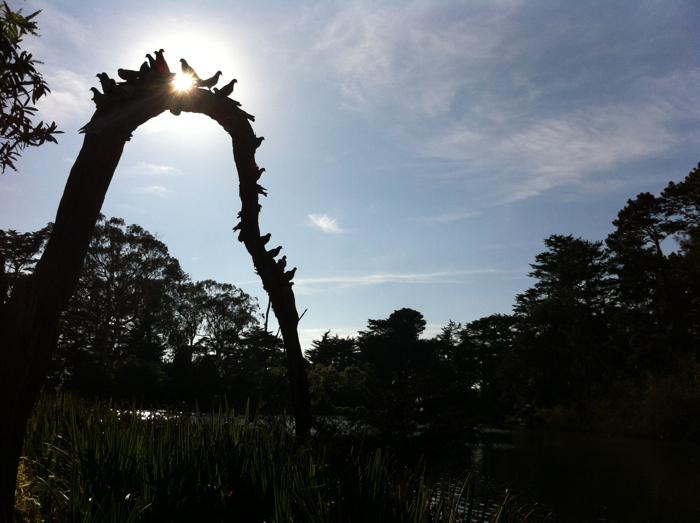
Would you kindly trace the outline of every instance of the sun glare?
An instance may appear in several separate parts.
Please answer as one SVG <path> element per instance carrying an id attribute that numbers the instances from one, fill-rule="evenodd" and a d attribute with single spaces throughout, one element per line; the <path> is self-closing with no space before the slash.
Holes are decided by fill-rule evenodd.
<path id="1" fill-rule="evenodd" d="M 193 86 L 193 77 L 190 75 L 178 72 L 175 77 L 173 81 L 173 86 L 176 90 L 181 92 L 190 90 Z"/>

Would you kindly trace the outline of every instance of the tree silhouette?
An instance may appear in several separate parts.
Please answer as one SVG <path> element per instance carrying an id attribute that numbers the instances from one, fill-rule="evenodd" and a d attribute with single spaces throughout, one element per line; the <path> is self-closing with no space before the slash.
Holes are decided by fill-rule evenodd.
<path id="1" fill-rule="evenodd" d="M 233 154 L 239 178 L 239 193 L 241 200 L 240 223 L 234 227 L 252 258 L 279 323 L 286 349 L 289 381 L 297 433 L 302 436 L 307 435 L 311 425 L 309 390 L 297 329 L 299 319 L 291 280 L 295 270 L 287 271 L 273 258 L 280 250 L 266 251 L 266 240 L 260 232 L 258 218 L 261 208 L 258 197 L 265 190 L 257 183 L 263 170 L 255 162 L 255 153 L 264 138 L 255 135 L 249 122 L 253 117 L 241 109 L 239 103 L 220 94 L 197 88 L 184 92 L 177 92 L 172 85 L 174 74 L 146 67 L 127 75 L 128 80 L 119 84 L 101 74 L 103 93 L 93 88 L 97 109 L 91 120 L 82 130 L 85 134 L 83 146 L 70 173 L 57 213 L 52 234 L 33 275 L 14 288 L 11 296 L 0 312 L 0 337 L 3 349 L 0 371 L 0 411 L 5 416 L 0 431 L 0 517 L 9 520 L 13 505 L 16 473 L 27 420 L 50 363 L 60 315 L 78 281 L 85 256 L 108 188 L 125 146 L 135 129 L 150 119 L 169 109 L 175 116 L 184 111 L 207 115 L 221 125 L 232 138 Z"/>

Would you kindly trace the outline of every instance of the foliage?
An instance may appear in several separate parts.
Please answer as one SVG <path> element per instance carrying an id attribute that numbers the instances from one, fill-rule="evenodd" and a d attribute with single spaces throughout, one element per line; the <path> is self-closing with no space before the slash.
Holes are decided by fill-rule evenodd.
<path id="1" fill-rule="evenodd" d="M 50 222 L 46 227 L 34 232 L 20 233 L 14 230 L 0 230 L 0 262 L 2 262 L 2 277 L 0 283 L 0 304 L 8 298 L 15 283 L 33 271 L 40 253 L 43 249 L 51 233 L 52 226 Z"/>
<path id="2" fill-rule="evenodd" d="M 411 469 L 395 470 L 386 451 L 366 449 L 338 439 L 298 443 L 289 434 L 284 423 L 240 416 L 226 409 L 193 419 L 168 412 L 146 419 L 139 412 L 104 403 L 88 404 L 65 395 L 57 399 L 42 397 L 30 422 L 24 450 L 22 491 L 17 509 L 28 507 L 39 508 L 41 519 L 55 521 L 224 521 L 331 522 L 340 521 L 385 522 L 462 522 L 467 514 L 498 522 L 535 521 L 505 496 L 502 502 L 486 504 L 482 494 L 475 493 L 473 477 L 457 485 L 448 481 L 430 485 L 422 474 Z"/>
<path id="3" fill-rule="evenodd" d="M 41 11 L 26 16 L 22 15 L 22 10 L 12 11 L 5 1 L 0 13 L 0 102 L 2 106 L 2 115 L 0 119 L 0 166 L 4 172 L 7 167 L 16 170 L 15 164 L 22 150 L 28 146 L 39 146 L 46 142 L 58 143 L 54 135 L 59 134 L 56 123 L 46 124 L 42 121 L 35 125 L 32 120 L 37 110 L 34 106 L 40 98 L 51 92 L 42 76 L 36 69 L 36 65 L 41 63 L 33 58 L 32 54 L 20 48 L 24 35 L 38 36 L 36 23 L 34 19 Z"/>
<path id="4" fill-rule="evenodd" d="M 312 348 L 307 351 L 306 355 L 310 362 L 314 365 L 320 364 L 329 367 L 331 366 L 342 372 L 346 368 L 359 362 L 358 353 L 358 348 L 355 339 L 351 337 L 341 338 L 337 335 L 331 336 L 329 331 L 325 332 L 320 340 L 314 340 L 312 343 Z"/>

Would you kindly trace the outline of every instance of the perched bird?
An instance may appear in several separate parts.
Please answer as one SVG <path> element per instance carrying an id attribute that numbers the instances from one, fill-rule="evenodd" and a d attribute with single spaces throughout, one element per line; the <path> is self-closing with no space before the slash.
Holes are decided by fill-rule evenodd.
<path id="1" fill-rule="evenodd" d="M 282 248 L 282 246 L 279 246 L 279 247 L 272 249 L 269 251 L 267 251 L 269 255 L 273 258 L 274 258 L 278 255 Z"/>
<path id="2" fill-rule="evenodd" d="M 101 103 L 106 98 L 104 94 L 100 92 L 97 88 L 93 87 L 89 88 L 93 93 L 93 97 L 92 99 L 95 103 L 97 105 Z"/>
<path id="3" fill-rule="evenodd" d="M 266 170 L 265 168 L 259 168 L 256 175 L 256 181 L 260 179 L 262 175 Z"/>
<path id="4" fill-rule="evenodd" d="M 297 268 L 298 267 L 294 267 L 293 269 L 284 273 L 284 277 L 289 281 L 291 281 L 295 275 Z"/>
<path id="5" fill-rule="evenodd" d="M 278 268 L 283 272 L 286 267 L 287 262 L 286 260 L 286 256 L 283 256 L 277 263 Z"/>
<path id="6" fill-rule="evenodd" d="M 265 138 L 263 137 L 257 137 L 256 135 L 255 139 L 256 139 L 255 147 L 256 149 L 260 146 L 262 142 Z"/>
<path id="7" fill-rule="evenodd" d="M 128 82 L 129 81 L 133 81 L 138 80 L 142 73 L 143 72 L 130 70 L 120 68 L 117 72 L 119 77 L 124 80 Z"/>
<path id="8" fill-rule="evenodd" d="M 99 79 L 102 87 L 103 92 L 107 95 L 113 92 L 116 88 L 116 81 L 110 78 L 107 74 L 103 72 L 96 75 Z"/>
<path id="9" fill-rule="evenodd" d="M 170 72 L 169 66 L 165 60 L 163 55 L 165 50 L 161 49 L 154 52 L 155 56 L 155 65 L 157 70 L 163 72 Z"/>
<path id="10" fill-rule="evenodd" d="M 144 61 L 141 66 L 140 68 L 140 72 L 143 74 L 147 73 L 151 71 L 151 67 L 150 67 L 148 62 L 146 61 Z"/>
<path id="11" fill-rule="evenodd" d="M 195 84 L 198 87 L 206 88 L 210 90 L 214 86 L 218 83 L 219 78 L 222 74 L 222 71 L 217 71 L 217 73 L 212 77 L 208 79 L 196 81 Z"/>
<path id="12" fill-rule="evenodd" d="M 236 81 L 238 80 L 234 79 L 233 80 L 220 89 L 214 88 L 213 90 L 216 95 L 224 97 L 227 97 L 232 94 L 234 89 L 234 84 L 238 82 Z"/>
<path id="13" fill-rule="evenodd" d="M 185 74 L 190 75 L 193 79 L 197 81 L 201 81 L 201 79 L 196 73 L 193 68 L 189 65 L 185 59 L 183 58 L 184 59 L 180 59 L 182 71 Z"/>
<path id="14" fill-rule="evenodd" d="M 148 60 L 149 66 L 151 70 L 157 70 L 156 63 L 156 61 L 151 54 L 146 54 L 145 56 Z"/>
<path id="15" fill-rule="evenodd" d="M 266 235 L 260 237 L 263 246 L 267 244 L 269 241 L 271 237 L 271 233 L 267 233 Z"/>

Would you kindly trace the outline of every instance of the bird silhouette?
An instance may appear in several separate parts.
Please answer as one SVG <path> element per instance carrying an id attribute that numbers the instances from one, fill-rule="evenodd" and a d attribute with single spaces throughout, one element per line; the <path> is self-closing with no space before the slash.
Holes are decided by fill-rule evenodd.
<path id="1" fill-rule="evenodd" d="M 151 70 L 157 70 L 156 63 L 156 61 L 151 54 L 146 54 L 145 56 L 148 60 L 149 66 Z"/>
<path id="2" fill-rule="evenodd" d="M 277 248 L 272 249 L 269 251 L 267 251 L 269 255 L 273 258 L 274 258 L 278 255 L 282 248 L 282 246 L 278 246 Z"/>
<path id="3" fill-rule="evenodd" d="M 143 74 L 147 73 L 151 71 L 151 67 L 149 65 L 148 61 L 144 61 L 141 66 L 140 68 L 140 72 Z"/>
<path id="4" fill-rule="evenodd" d="M 128 82 L 137 80 L 142 75 L 142 71 L 136 71 L 124 69 L 119 68 L 117 72 L 119 77 L 124 80 Z"/>
<path id="5" fill-rule="evenodd" d="M 265 168 L 259 168 L 256 175 L 256 181 L 260 179 L 262 175 L 266 170 Z"/>
<path id="6" fill-rule="evenodd" d="M 257 137 L 256 135 L 255 139 L 256 141 L 255 145 L 255 149 L 259 148 L 259 147 L 264 139 L 266 138 L 262 137 Z"/>
<path id="7" fill-rule="evenodd" d="M 260 237 L 263 246 L 267 244 L 269 241 L 271 237 L 271 233 L 267 233 L 266 235 Z"/>
<path id="8" fill-rule="evenodd" d="M 197 81 L 201 81 L 201 79 L 196 73 L 194 70 L 187 62 L 184 58 L 180 59 L 180 60 L 182 71 L 185 74 L 190 75 L 193 79 Z"/>
<path id="9" fill-rule="evenodd" d="M 93 87 L 89 88 L 93 93 L 93 97 L 92 99 L 95 103 L 97 105 L 101 103 L 106 98 L 104 94 L 100 92 L 97 88 Z"/>
<path id="10" fill-rule="evenodd" d="M 232 94 L 234 89 L 234 84 L 238 82 L 236 81 L 238 80 L 234 79 L 233 80 L 220 89 L 214 88 L 213 90 L 216 95 L 224 97 L 227 97 Z"/>
<path id="11" fill-rule="evenodd" d="M 170 72 L 169 67 L 163 55 L 165 50 L 161 49 L 154 52 L 155 56 L 155 65 L 157 70 L 163 72 Z"/>
<path id="12" fill-rule="evenodd" d="M 277 263 L 278 268 L 283 272 L 286 267 L 287 262 L 286 260 L 286 256 L 283 256 Z"/>
<path id="13" fill-rule="evenodd" d="M 103 72 L 96 75 L 99 79 L 102 87 L 103 92 L 107 95 L 113 92 L 116 88 L 116 81 L 110 78 L 107 74 Z"/>
<path id="14" fill-rule="evenodd" d="M 222 71 L 217 71 L 217 73 L 212 77 L 208 79 L 196 81 L 195 84 L 198 87 L 206 88 L 210 90 L 214 86 L 218 83 L 219 78 L 222 74 Z"/>
<path id="15" fill-rule="evenodd" d="M 297 269 L 297 267 L 295 267 L 292 269 L 284 273 L 284 278 L 291 282 L 291 281 L 294 277 Z"/>

